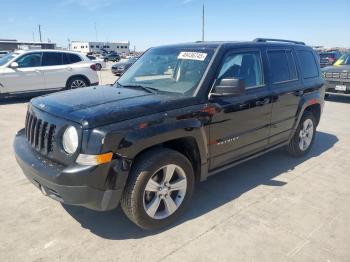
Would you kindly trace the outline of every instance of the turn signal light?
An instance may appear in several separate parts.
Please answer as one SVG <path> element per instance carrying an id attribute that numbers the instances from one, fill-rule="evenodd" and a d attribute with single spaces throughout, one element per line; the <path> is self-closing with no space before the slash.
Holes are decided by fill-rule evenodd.
<path id="1" fill-rule="evenodd" d="M 80 154 L 75 162 L 82 165 L 98 165 L 110 162 L 111 161 L 113 157 L 113 153 L 111 152 L 107 153 L 101 154 L 100 155 L 96 155 Z"/>

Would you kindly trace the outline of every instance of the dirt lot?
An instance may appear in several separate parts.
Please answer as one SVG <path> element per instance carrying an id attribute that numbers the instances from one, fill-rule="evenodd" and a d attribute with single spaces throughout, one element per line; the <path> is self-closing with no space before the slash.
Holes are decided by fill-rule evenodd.
<path id="1" fill-rule="evenodd" d="M 0 199 L 0 261 L 210 261 L 350 261 L 350 106 L 350 98 L 340 97 L 332 97 L 326 104 L 313 149 L 308 156 L 302 159 L 291 158 L 281 150 L 273 152 L 219 174 L 198 185 L 190 208 L 183 218 L 174 226 L 158 232 L 143 232 L 125 217 L 120 209 L 108 212 L 97 212 L 78 207 L 64 206 L 42 195 L 23 175 L 14 158 L 12 143 L 16 131 L 23 127 L 26 108 L 26 100 L 12 100 L 0 105 Z M 112 83 L 115 79 L 108 69 L 101 73 L 104 83 Z"/>

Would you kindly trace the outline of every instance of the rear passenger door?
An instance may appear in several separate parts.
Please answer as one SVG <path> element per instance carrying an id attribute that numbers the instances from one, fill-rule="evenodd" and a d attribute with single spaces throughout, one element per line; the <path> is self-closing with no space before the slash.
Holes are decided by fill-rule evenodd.
<path id="1" fill-rule="evenodd" d="M 45 78 L 46 85 L 46 89 L 61 89 L 65 87 L 67 79 L 68 79 L 70 75 L 70 71 L 67 67 L 67 65 L 63 63 L 64 55 L 66 53 L 60 52 L 43 52 L 42 66 L 42 70 L 44 74 Z"/>
<path id="2" fill-rule="evenodd" d="M 300 74 L 296 65 L 296 55 L 294 49 L 290 48 L 268 48 L 267 53 L 267 58 L 269 66 L 269 85 L 273 92 L 273 101 L 271 121 L 271 125 L 269 143 L 272 146 L 286 141 L 291 133 L 296 117 L 299 102 L 303 94 L 303 85 L 300 79 Z"/>

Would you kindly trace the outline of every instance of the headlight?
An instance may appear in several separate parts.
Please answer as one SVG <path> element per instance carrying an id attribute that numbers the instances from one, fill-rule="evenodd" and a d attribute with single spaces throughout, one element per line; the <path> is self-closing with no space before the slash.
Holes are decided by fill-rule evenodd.
<path id="1" fill-rule="evenodd" d="M 71 126 L 65 130 L 65 131 L 63 135 L 62 142 L 63 147 L 65 151 L 69 154 L 73 154 L 77 150 L 78 146 L 78 133 L 75 127 Z"/>

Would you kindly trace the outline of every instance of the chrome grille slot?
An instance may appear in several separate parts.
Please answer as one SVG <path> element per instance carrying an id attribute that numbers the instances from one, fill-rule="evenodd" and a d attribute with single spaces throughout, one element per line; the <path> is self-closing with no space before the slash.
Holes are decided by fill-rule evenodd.
<path id="1" fill-rule="evenodd" d="M 343 78 L 347 78 L 347 72 L 343 73 L 341 73 L 340 77 Z"/>
<path id="2" fill-rule="evenodd" d="M 26 137 L 29 142 L 32 146 L 34 148 L 44 154 L 49 154 L 53 149 L 53 141 L 54 139 L 56 126 L 36 117 L 28 111 L 27 114 L 25 124 L 25 129 Z"/>
<path id="3" fill-rule="evenodd" d="M 340 77 L 340 73 L 336 72 L 333 72 L 333 76 L 332 74 L 333 78 L 339 78 Z"/>

